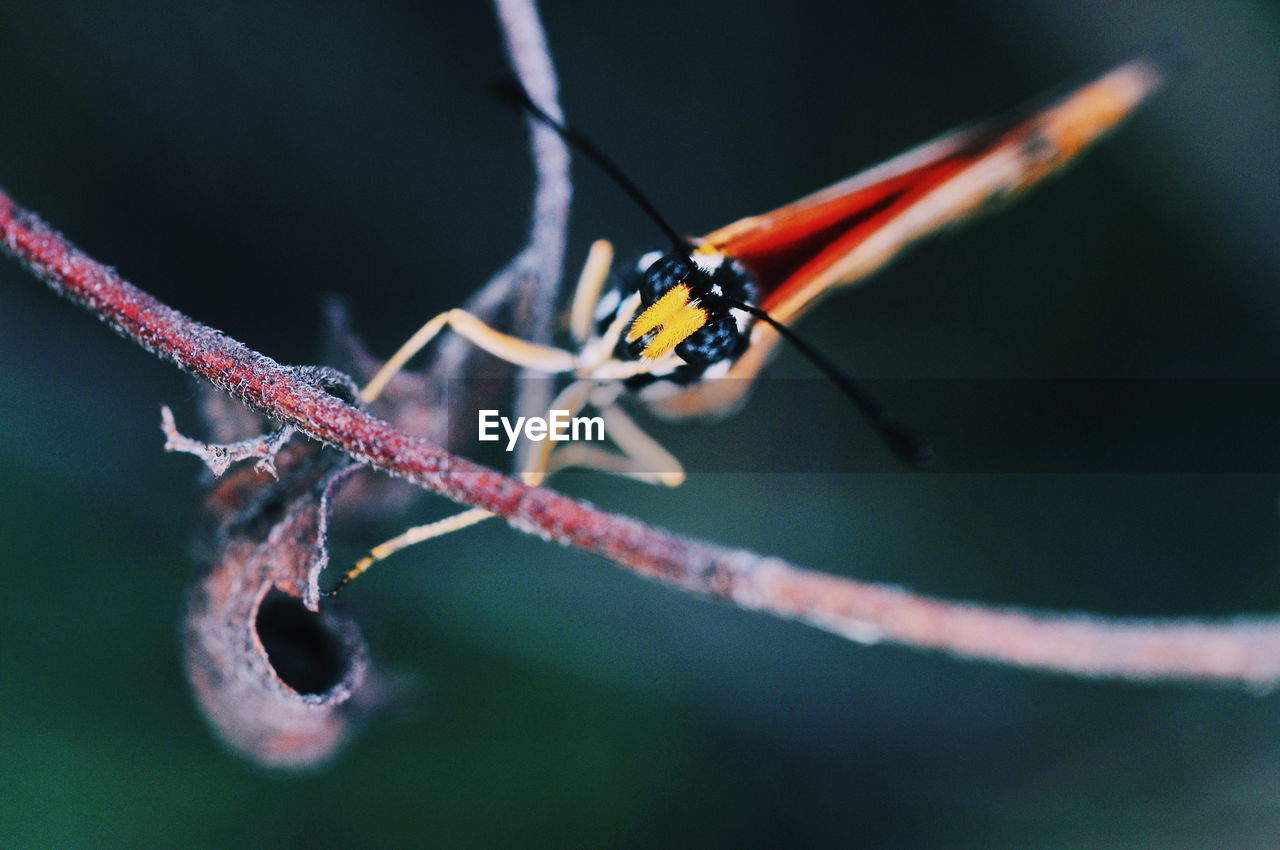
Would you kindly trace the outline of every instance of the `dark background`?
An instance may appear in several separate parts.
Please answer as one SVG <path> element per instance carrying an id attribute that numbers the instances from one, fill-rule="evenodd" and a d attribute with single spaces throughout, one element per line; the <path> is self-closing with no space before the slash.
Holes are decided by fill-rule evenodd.
<path id="1" fill-rule="evenodd" d="M 639 845 L 1274 846 L 1280 832 L 1280 723 L 1276 698 L 1233 690 L 1099 683 L 1004 669 L 891 647 L 865 648 L 814 630 L 702 602 L 491 523 L 395 559 L 350 592 L 379 663 L 417 674 L 427 698 L 417 712 L 371 729 L 329 770 L 297 779 L 267 774 L 227 755 L 198 718 L 180 670 L 177 636 L 198 464 L 160 452 L 159 403 L 194 423 L 194 389 L 183 375 L 111 335 L 7 262 L 0 263 L 0 641 L 0 843 L 81 845 L 238 844 Z M 681 229 L 697 233 L 789 200 L 960 123 L 992 113 L 1172 38 L 1192 59 L 1183 77 L 1069 175 L 969 230 L 925 244 L 866 287 L 833 300 L 801 324 L 815 345 L 866 378 L 1277 378 L 1280 264 L 1280 11 L 1271 3 L 1166 1 L 1147 3 L 744 3 L 545 4 L 567 112 L 625 165 Z M 314 362 L 320 349 L 319 296 L 341 293 L 373 346 L 387 354 L 422 320 L 461 301 L 521 244 L 530 187 L 523 123 L 488 99 L 484 84 L 505 66 L 486 4 L 0 2 L 0 185 L 141 287 L 285 363 Z M 880 451 L 830 392 L 808 410 L 752 404 L 731 424 L 659 429 L 677 456 L 742 456 L 741 472 L 700 473 L 674 493 L 590 474 L 559 479 L 566 490 L 677 531 L 779 555 L 809 567 L 983 602 L 1133 615 L 1219 615 L 1274 611 L 1280 596 L 1280 480 L 1269 474 L 757 473 L 750 459 L 820 444 L 833 454 Z M 950 392 L 943 409 L 912 399 L 913 424 L 960 426 L 983 446 L 1057 444 L 1086 426 L 1108 440 L 1106 410 L 1067 436 L 1040 420 L 1028 435 L 1016 403 Z M 636 252 L 660 241 L 650 224 L 593 170 L 579 166 L 570 273 L 598 235 Z M 808 377 L 808 364 L 784 351 L 772 374 Z M 448 510 L 427 500 L 422 518 Z"/>

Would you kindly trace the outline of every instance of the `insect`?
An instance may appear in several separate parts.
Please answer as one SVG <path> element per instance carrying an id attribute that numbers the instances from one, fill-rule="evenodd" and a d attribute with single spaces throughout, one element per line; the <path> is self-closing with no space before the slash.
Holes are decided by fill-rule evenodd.
<path id="1" fill-rule="evenodd" d="M 999 205 L 1063 167 L 1118 124 L 1158 87 L 1165 73 L 1161 61 L 1139 57 L 1046 104 L 945 135 L 868 170 L 771 212 L 744 218 L 696 239 L 681 238 L 616 166 L 574 129 L 555 122 L 524 96 L 522 105 L 600 166 L 650 215 L 671 241 L 670 250 L 646 254 L 635 268 L 610 276 L 614 250 L 606 240 L 593 244 L 568 311 L 573 350 L 536 344 L 498 332 L 462 310 L 450 310 L 430 320 L 402 346 L 360 393 L 365 402 L 376 400 L 388 381 L 419 351 L 447 327 L 489 353 L 518 366 L 572 379 L 554 400 L 552 409 L 578 412 L 589 406 L 599 411 L 616 452 L 577 442 L 557 449 L 542 441 L 522 473 L 527 483 L 539 484 L 549 473 L 572 466 L 608 471 L 668 486 L 678 486 L 685 476 L 678 460 L 644 432 L 618 404 L 623 395 L 634 394 L 656 415 L 673 420 L 734 412 L 784 337 L 840 385 L 899 454 L 911 456 L 920 445 L 835 367 L 795 335 L 788 327 L 833 290 L 862 282 L 917 240 Z M 473 524 L 488 514 L 473 510 L 410 531 L 376 548 L 343 578 L 333 593 L 375 562 L 404 547 Z"/>

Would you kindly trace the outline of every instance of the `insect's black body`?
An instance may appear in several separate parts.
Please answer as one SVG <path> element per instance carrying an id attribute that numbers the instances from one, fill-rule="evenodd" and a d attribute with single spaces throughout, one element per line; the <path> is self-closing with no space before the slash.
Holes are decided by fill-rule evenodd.
<path id="1" fill-rule="evenodd" d="M 640 300 L 637 315 L 660 301 L 678 287 L 684 287 L 688 294 L 688 309 L 706 313 L 705 322 L 673 347 L 672 365 L 628 378 L 625 382 L 627 389 L 635 391 L 662 382 L 684 387 L 705 377 L 718 377 L 746 350 L 752 317 L 725 302 L 754 303 L 757 287 L 750 273 L 738 262 L 718 254 L 695 253 L 692 257 L 684 253 L 652 254 L 644 255 L 630 273 L 615 279 L 613 290 L 602 297 L 597 316 L 597 332 L 602 333 L 616 319 L 617 313 L 632 295 L 639 292 Z M 657 332 L 651 331 L 633 339 L 622 336 L 613 353 L 618 360 L 635 361 L 641 359 Z"/>

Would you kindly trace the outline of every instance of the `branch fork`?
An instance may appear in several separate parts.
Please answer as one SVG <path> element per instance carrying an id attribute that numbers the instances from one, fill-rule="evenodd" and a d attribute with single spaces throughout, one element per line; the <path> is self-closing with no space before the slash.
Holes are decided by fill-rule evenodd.
<path id="1" fill-rule="evenodd" d="M 280 480 L 275 465 L 276 456 L 297 430 L 291 426 L 283 425 L 264 435 L 227 444 L 207 443 L 186 436 L 179 432 L 171 409 L 166 405 L 161 405 L 161 428 L 165 436 L 164 451 L 191 454 L 201 459 L 216 479 L 220 478 L 232 464 L 255 457 L 260 458 L 255 465 L 255 470 Z"/>

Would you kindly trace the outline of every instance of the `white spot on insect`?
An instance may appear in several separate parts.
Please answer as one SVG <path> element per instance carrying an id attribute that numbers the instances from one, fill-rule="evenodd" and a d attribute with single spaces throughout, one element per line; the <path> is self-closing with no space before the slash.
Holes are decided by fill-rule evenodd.
<path id="1" fill-rule="evenodd" d="M 731 359 L 724 359 L 712 364 L 702 374 L 701 378 L 705 380 L 712 380 L 724 378 L 732 365 Z"/>
<path id="2" fill-rule="evenodd" d="M 656 262 L 664 256 L 663 252 L 654 250 L 647 253 L 642 256 L 637 263 L 637 272 L 644 273 Z"/>
<path id="3" fill-rule="evenodd" d="M 597 304 L 594 316 L 594 319 L 598 322 L 615 313 L 619 306 L 621 295 L 617 289 L 611 289 L 602 296 Z"/>
<path id="4" fill-rule="evenodd" d="M 695 252 L 690 258 L 698 267 L 701 271 L 707 274 L 712 274 L 720 268 L 725 259 L 724 255 L 719 253 L 711 253 Z"/>

